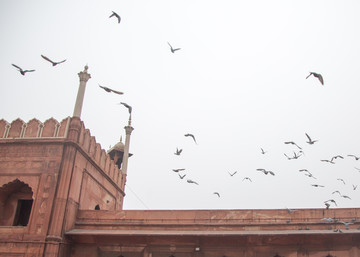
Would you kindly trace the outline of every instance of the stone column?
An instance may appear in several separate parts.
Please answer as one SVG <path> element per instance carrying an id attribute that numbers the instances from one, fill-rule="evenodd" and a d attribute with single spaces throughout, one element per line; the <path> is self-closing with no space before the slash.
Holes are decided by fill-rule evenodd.
<path id="1" fill-rule="evenodd" d="M 129 151 L 130 139 L 131 134 L 134 129 L 131 125 L 131 119 L 130 117 L 128 124 L 128 126 L 125 126 L 126 136 L 125 141 L 125 145 L 123 159 L 122 168 L 122 172 L 123 174 L 127 174 L 127 168 L 129 155 Z"/>
<path id="2" fill-rule="evenodd" d="M 78 73 L 78 75 L 80 79 L 80 83 L 79 87 L 76 101 L 74 109 L 73 117 L 79 117 L 80 119 L 84 97 L 86 84 L 87 82 L 91 77 L 91 75 L 87 73 L 88 68 L 87 64 L 84 69 L 84 71 Z"/>

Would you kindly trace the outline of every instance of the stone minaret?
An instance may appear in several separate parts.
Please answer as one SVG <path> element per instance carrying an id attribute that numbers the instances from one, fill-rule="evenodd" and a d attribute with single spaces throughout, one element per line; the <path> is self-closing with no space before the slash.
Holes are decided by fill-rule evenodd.
<path id="1" fill-rule="evenodd" d="M 78 75 L 80 79 L 80 83 L 79 87 L 76 101 L 74 109 L 73 117 L 77 117 L 80 118 L 84 97 L 86 84 L 87 82 L 91 77 L 91 75 L 87 73 L 88 68 L 87 64 L 84 68 L 84 71 L 78 73 Z"/>
<path id="2" fill-rule="evenodd" d="M 125 126 L 126 135 L 125 142 L 124 154 L 122 166 L 122 172 L 123 174 L 127 174 L 127 168 L 129 155 L 129 151 L 130 139 L 131 134 L 134 129 L 131 125 L 131 112 L 130 114 L 129 120 L 128 122 L 128 126 Z"/>

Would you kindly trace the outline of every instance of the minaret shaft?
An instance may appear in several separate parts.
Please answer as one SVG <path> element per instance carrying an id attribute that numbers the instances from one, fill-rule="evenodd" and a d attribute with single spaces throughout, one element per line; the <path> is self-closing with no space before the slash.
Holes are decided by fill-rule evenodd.
<path id="1" fill-rule="evenodd" d="M 80 119 L 82 109 L 85 92 L 86 85 L 87 81 L 91 78 L 91 75 L 87 73 L 88 67 L 89 66 L 85 66 L 85 70 L 79 73 L 78 74 L 78 75 L 80 79 L 80 83 L 77 96 L 75 105 L 74 110 L 73 117 L 79 117 Z"/>

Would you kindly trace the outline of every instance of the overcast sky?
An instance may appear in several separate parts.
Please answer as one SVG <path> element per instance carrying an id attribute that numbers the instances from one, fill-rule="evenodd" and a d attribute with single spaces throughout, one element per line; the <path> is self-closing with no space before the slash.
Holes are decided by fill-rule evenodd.
<path id="1" fill-rule="evenodd" d="M 0 2 L 0 93 L 0 117 L 10 122 L 18 118 L 27 121 L 36 118 L 43 122 L 52 117 L 60 121 L 72 115 L 79 83 L 78 73 L 88 64 L 91 77 L 87 84 L 81 120 L 105 150 L 125 136 L 124 128 L 128 118 L 127 110 L 117 103 L 125 102 L 133 107 L 133 132 L 131 138 L 130 152 L 134 154 L 129 161 L 124 209 L 204 209 L 323 208 L 325 200 L 334 199 L 339 207 L 360 207 L 360 162 L 347 155 L 360 155 L 360 2 L 356 0 L 251 1 L 173 0 L 78 1 L 4 0 Z M 301 150 L 285 141 L 295 141 L 302 149 L 303 153 L 298 159 L 288 160 L 284 154 L 291 156 Z M 121 96 L 107 93 L 99 88 L 99 84 L 125 93 Z M 67 60 L 55 67 L 40 57 L 41 53 L 55 61 Z M 22 76 L 11 64 L 36 71 Z M 306 79 L 310 71 L 323 75 L 324 86 L 313 76 Z M 186 176 L 182 181 L 172 169 L 184 168 Z M 319 161 L 341 155 L 345 159 L 336 159 L 334 164 Z M 306 143 L 305 133 L 318 142 L 312 145 Z M 113 10 L 121 16 L 121 23 L 110 16 Z M 263 174 L 258 168 L 274 171 L 275 176 Z M 183 135 L 187 133 L 195 135 L 198 144 Z M 307 169 L 315 178 L 306 176 L 300 169 Z M 177 147 L 183 149 L 180 156 L 173 155 Z M 168 43 L 179 50 L 172 54 Z M 199 185 L 187 183 L 187 178 L 196 181 Z M 352 199 L 341 197 L 335 190 Z M 267 153 L 261 154 L 262 147 Z"/>

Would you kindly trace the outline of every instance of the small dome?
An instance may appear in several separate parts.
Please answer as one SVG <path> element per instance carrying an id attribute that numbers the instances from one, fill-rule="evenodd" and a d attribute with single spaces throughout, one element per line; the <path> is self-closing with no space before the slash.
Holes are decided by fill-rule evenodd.
<path id="1" fill-rule="evenodd" d="M 108 150 L 108 153 L 113 151 L 116 150 L 114 151 L 119 151 L 124 152 L 125 146 L 121 141 L 119 142 L 112 147 Z"/>
<path id="2" fill-rule="evenodd" d="M 112 147 L 110 147 L 110 149 L 106 152 L 109 154 L 114 151 L 117 151 L 124 152 L 125 146 L 122 142 L 122 137 L 120 137 L 120 141 Z"/>

